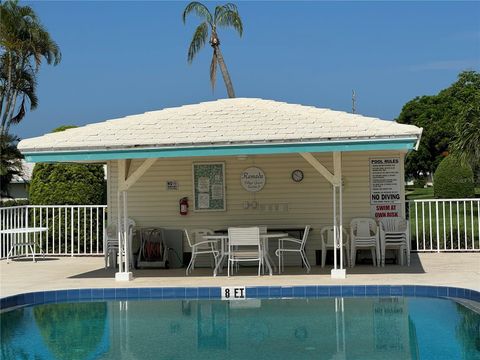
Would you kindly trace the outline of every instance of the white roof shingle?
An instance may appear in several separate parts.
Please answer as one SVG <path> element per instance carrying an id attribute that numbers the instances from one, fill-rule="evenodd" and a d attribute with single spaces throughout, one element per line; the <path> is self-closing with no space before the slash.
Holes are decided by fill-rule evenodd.
<path id="1" fill-rule="evenodd" d="M 405 138 L 419 138 L 422 131 L 419 127 L 327 109 L 253 98 L 236 98 L 207 102 L 148 112 L 105 121 L 21 141 L 18 146 L 21 151 L 29 153 L 34 152 L 76 150 L 94 150 L 140 148 L 206 145 L 306 142 L 338 140 Z"/>

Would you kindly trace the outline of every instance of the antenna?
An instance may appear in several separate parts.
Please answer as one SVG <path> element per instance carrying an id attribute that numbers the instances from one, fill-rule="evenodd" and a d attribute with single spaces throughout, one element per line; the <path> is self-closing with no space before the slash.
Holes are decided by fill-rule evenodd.
<path id="1" fill-rule="evenodd" d="M 352 113 L 355 114 L 356 112 L 356 95 L 355 90 L 352 90 Z"/>

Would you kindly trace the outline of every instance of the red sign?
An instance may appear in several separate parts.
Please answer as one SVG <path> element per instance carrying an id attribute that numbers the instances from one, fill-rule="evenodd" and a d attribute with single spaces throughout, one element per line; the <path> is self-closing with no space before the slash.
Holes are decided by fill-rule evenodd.
<path id="1" fill-rule="evenodd" d="M 377 220 L 383 218 L 400 217 L 401 215 L 401 205 L 397 204 L 378 204 L 376 205 L 372 205 L 372 214 Z"/>

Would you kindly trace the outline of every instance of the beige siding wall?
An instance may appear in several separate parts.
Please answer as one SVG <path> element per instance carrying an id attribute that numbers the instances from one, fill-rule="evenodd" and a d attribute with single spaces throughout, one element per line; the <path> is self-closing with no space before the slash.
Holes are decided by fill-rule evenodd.
<path id="1" fill-rule="evenodd" d="M 236 157 L 160 159 L 128 190 L 128 214 L 141 226 L 156 226 L 193 229 L 197 227 L 217 229 L 235 225 L 312 225 L 313 230 L 307 244 L 307 250 L 310 261 L 314 264 L 315 250 L 320 249 L 320 227 L 332 224 L 332 186 L 298 154 L 284 155 L 250 156 L 245 160 L 240 160 Z M 370 216 L 369 187 L 369 158 L 379 156 L 400 156 L 402 160 L 405 154 L 396 152 L 354 152 L 342 154 L 342 167 L 344 183 L 344 223 L 346 227 L 353 217 Z M 193 162 L 219 162 L 225 162 L 227 211 L 221 212 L 193 212 L 192 166 Z M 240 172 L 250 166 L 260 167 L 266 175 L 266 185 L 259 193 L 249 193 L 240 186 Z M 108 164 L 108 207 L 111 214 L 116 214 L 116 198 L 118 169 L 117 162 L 113 161 Z M 190 210 L 188 216 L 180 216 L 178 200 L 186 195 L 190 201 Z M 314 156 L 331 171 L 333 167 L 332 153 L 319 153 Z M 301 169 L 306 176 L 302 182 L 296 183 L 291 180 L 291 172 L 295 169 Z M 166 180 L 178 180 L 179 191 L 166 191 Z M 256 210 L 243 208 L 244 201 L 256 200 L 260 205 Z M 130 167 L 130 173 L 141 164 L 142 160 L 133 160 Z M 278 210 L 274 210 L 276 204 L 279 204 Z"/>

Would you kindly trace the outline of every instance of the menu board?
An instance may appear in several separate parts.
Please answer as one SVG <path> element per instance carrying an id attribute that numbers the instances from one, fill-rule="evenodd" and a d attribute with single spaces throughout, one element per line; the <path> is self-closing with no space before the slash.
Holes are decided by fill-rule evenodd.
<path id="1" fill-rule="evenodd" d="M 226 209 L 225 194 L 225 163 L 194 163 L 193 166 L 194 202 L 194 211 L 223 211 Z"/>

